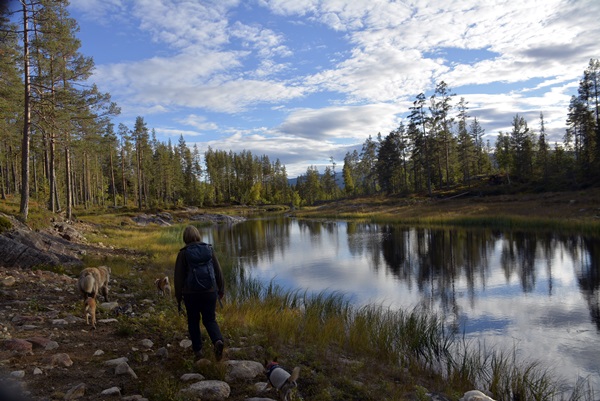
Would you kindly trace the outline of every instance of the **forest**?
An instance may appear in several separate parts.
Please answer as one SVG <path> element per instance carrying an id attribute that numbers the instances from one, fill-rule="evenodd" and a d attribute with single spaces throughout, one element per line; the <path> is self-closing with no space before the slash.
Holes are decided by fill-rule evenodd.
<path id="1" fill-rule="evenodd" d="M 336 163 L 333 157 L 323 172 L 311 165 L 293 186 L 289 183 L 285 165 L 264 155 L 207 148 L 203 153 L 196 144 L 188 146 L 181 135 L 177 144 L 157 141 L 155 133 L 139 115 L 132 128 L 120 123 L 117 127 L 111 120 L 121 112 L 108 93 L 102 93 L 95 84 L 89 83 L 94 67 L 93 59 L 80 53 L 81 42 L 77 39 L 78 24 L 67 12 L 67 1 L 20 1 L 20 11 L 0 16 L 0 189 L 2 199 L 20 199 L 20 217 L 27 221 L 31 200 L 55 213 L 62 212 L 71 220 L 75 208 L 129 208 L 149 209 L 230 204 L 285 204 L 297 207 L 340 198 L 380 194 L 405 196 L 416 193 L 430 196 L 437 190 L 469 185 L 484 178 L 493 184 L 515 185 L 535 191 L 578 189 L 600 185 L 600 61 L 591 59 L 581 78 L 577 94 L 571 98 L 563 141 L 549 144 L 541 111 L 537 122 L 528 122 L 519 113 L 513 117 L 510 132 L 498 132 L 494 143 L 484 139 L 486 132 L 476 117 L 469 116 L 468 102 L 453 93 L 445 82 L 439 82 L 430 96 L 419 93 L 401 124 L 386 135 L 367 135 L 361 149 L 345 154 L 341 171 L 343 186 L 337 180 Z"/>

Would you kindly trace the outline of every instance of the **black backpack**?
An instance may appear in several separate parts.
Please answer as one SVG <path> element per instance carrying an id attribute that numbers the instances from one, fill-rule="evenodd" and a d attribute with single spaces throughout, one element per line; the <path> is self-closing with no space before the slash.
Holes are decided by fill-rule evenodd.
<path id="1" fill-rule="evenodd" d="M 191 245 L 184 251 L 188 267 L 188 271 L 186 279 L 186 287 L 189 292 L 204 292 L 218 289 L 217 288 L 212 258 L 213 251 L 211 245 L 203 243 Z"/>

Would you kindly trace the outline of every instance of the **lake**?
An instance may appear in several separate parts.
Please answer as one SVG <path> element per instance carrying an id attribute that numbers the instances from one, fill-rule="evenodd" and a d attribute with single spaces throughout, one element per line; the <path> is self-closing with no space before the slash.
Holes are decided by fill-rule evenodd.
<path id="1" fill-rule="evenodd" d="M 204 233 L 220 253 L 226 252 L 234 256 L 244 273 L 263 282 L 272 282 L 286 289 L 305 289 L 311 292 L 342 292 L 353 305 L 380 304 L 395 309 L 422 306 L 443 316 L 448 328 L 459 334 L 478 339 L 487 346 L 515 350 L 520 358 L 539 361 L 573 383 L 577 377 L 588 378 L 596 390 L 600 389 L 600 240 L 557 233 L 529 233 L 488 229 L 447 228 L 443 229 L 411 228 L 394 225 L 333 221 L 300 220 L 288 218 L 253 219 L 233 226 L 215 228 Z"/>

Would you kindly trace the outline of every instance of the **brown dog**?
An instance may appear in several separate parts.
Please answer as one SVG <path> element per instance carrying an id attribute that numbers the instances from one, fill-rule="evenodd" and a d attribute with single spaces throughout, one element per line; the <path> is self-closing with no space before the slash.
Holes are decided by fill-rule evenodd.
<path id="1" fill-rule="evenodd" d="M 85 303 L 85 309 L 84 313 L 86 318 L 86 324 L 90 325 L 89 324 L 89 320 L 91 317 L 92 324 L 92 328 L 96 330 L 96 303 L 95 298 L 91 297 L 87 297 Z"/>
<path id="2" fill-rule="evenodd" d="M 92 267 L 86 268 L 81 271 L 77 285 L 77 289 L 81 294 L 84 301 L 89 297 L 96 298 L 99 291 L 108 303 L 108 285 L 110 278 L 111 269 L 107 266 L 102 266 L 98 267 Z"/>
<path id="3" fill-rule="evenodd" d="M 170 297 L 171 295 L 171 287 L 170 285 L 168 275 L 163 277 L 155 280 L 155 284 L 160 295 Z"/>

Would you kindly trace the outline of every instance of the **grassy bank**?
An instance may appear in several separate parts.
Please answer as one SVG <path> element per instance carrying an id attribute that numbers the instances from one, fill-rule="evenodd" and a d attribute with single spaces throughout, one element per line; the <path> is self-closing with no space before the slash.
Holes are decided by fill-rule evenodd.
<path id="1" fill-rule="evenodd" d="M 497 400 L 593 400 L 593 393 L 584 382 L 576 383 L 554 376 L 550 368 L 539 365 L 536 361 L 519 360 L 513 350 L 486 349 L 476 342 L 469 342 L 448 332 L 439 317 L 424 310 L 392 310 L 376 305 L 354 308 L 343 294 L 311 295 L 304 291 L 285 290 L 272 284 L 264 284 L 247 278 L 236 269 L 236 263 L 230 256 L 219 254 L 227 279 L 227 296 L 224 308 L 219 310 L 219 322 L 227 338 L 227 347 L 261 349 L 260 356 L 251 350 L 245 356 L 250 359 L 277 358 L 288 367 L 302 366 L 300 393 L 294 399 L 318 400 L 428 400 L 427 393 L 440 393 L 451 400 L 458 400 L 466 390 L 477 389 L 490 391 Z M 143 227 L 127 224 L 127 216 L 103 216 L 81 217 L 96 228 L 87 236 L 91 241 L 118 248 L 124 247 L 136 249 L 144 255 L 133 262 L 127 258 L 115 257 L 108 260 L 86 260 L 88 264 L 109 263 L 118 279 L 126 281 L 132 292 L 142 296 L 150 291 L 157 274 L 171 274 L 177 251 L 182 246 L 181 237 L 184 225 L 161 228 L 155 226 Z M 185 320 L 178 316 L 173 302 L 157 305 L 161 312 L 149 320 L 124 322 L 120 328 L 122 334 L 134 330 L 136 325 L 141 325 L 167 339 L 173 332 L 186 333 Z M 178 383 L 168 383 L 171 391 L 164 393 L 165 384 L 154 389 L 155 399 L 174 400 Z M 225 371 L 217 369 L 200 372 L 209 378 L 222 379 Z M 189 369 L 189 366 L 176 366 L 172 369 Z M 138 272 L 132 277 L 131 270 Z"/>
<path id="2" fill-rule="evenodd" d="M 424 310 L 391 310 L 378 305 L 354 308 L 343 294 L 311 295 L 302 291 L 285 289 L 245 278 L 230 255 L 218 254 L 227 279 L 227 296 L 224 308 L 218 310 L 218 320 L 227 339 L 227 347 L 237 349 L 236 359 L 252 359 L 260 361 L 275 357 L 287 368 L 302 367 L 299 392 L 294 400 L 429 400 L 428 393 L 441 393 L 449 400 L 457 401 L 465 391 L 476 389 L 490 391 L 496 400 L 595 400 L 594 394 L 585 381 L 572 382 L 572 378 L 555 377 L 550 367 L 540 365 L 537 361 L 520 360 L 514 350 L 489 349 L 448 332 L 441 318 Z M 380 198 L 347 200 L 294 211 L 295 216 L 306 218 L 341 218 L 416 225 L 453 225 L 527 229 L 565 230 L 595 235 L 599 233 L 597 194 L 562 194 L 540 197 L 518 196 L 489 199 L 402 199 Z M 163 273 L 171 276 L 177 252 L 182 245 L 183 224 L 168 227 L 138 226 L 130 220 L 137 213 L 95 214 L 79 212 L 78 219 L 89 242 L 117 249 L 134 249 L 135 255 L 119 253 L 103 257 L 85 256 L 86 265 L 109 264 L 120 286 L 140 299 L 154 297 L 154 279 Z M 120 317 L 115 335 L 125 337 L 143 333 L 173 343 L 187 334 L 185 319 L 177 313 L 174 300 L 162 300 L 155 305 L 156 312 L 150 316 Z M 223 379 L 225 372 L 221 365 L 199 367 L 192 365 L 189 358 L 173 358 L 168 376 L 148 366 L 148 373 L 140 376 L 145 395 L 152 400 L 177 400 L 177 390 L 184 385 L 171 378 L 198 369 L 208 379 Z M 232 389 L 232 401 L 242 400 L 254 390 L 248 385 Z M 41 220 L 34 223 L 34 227 L 44 227 L 49 214 L 40 212 Z M 245 210 L 235 209 L 206 211 L 240 214 Z"/>

